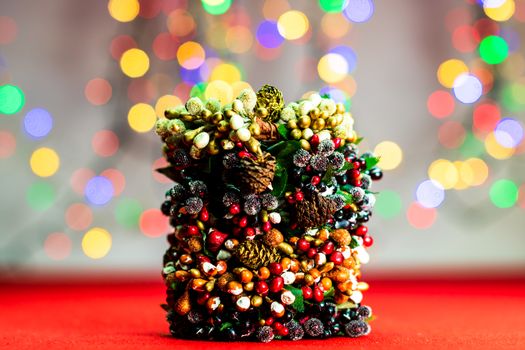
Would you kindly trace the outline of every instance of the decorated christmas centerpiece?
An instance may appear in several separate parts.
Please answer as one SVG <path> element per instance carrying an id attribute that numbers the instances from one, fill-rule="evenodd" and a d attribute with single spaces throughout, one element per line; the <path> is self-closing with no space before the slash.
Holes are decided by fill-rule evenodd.
<path id="1" fill-rule="evenodd" d="M 341 103 L 315 93 L 300 101 L 285 104 L 282 94 L 277 88 L 265 84 L 257 93 L 249 89 L 245 90 L 230 104 L 223 105 L 216 99 L 202 100 L 197 97 L 190 98 L 185 105 L 166 110 L 165 117 L 157 122 L 156 131 L 163 141 L 163 152 L 170 165 L 158 170 L 174 181 L 161 206 L 163 214 L 169 216 L 173 231 L 168 236 L 169 248 L 164 256 L 163 276 L 167 289 L 166 309 L 171 332 L 175 337 L 223 340 L 255 340 L 265 343 L 275 339 L 323 338 L 341 335 L 356 337 L 368 334 L 371 308 L 362 304 L 363 293 L 369 286 L 361 280 L 360 266 L 370 260 L 366 250 L 373 242 L 366 225 L 376 199 L 370 186 L 383 175 L 376 166 L 378 159 L 368 152 L 359 156 L 357 146 L 360 140 L 353 129 L 353 118 Z"/>

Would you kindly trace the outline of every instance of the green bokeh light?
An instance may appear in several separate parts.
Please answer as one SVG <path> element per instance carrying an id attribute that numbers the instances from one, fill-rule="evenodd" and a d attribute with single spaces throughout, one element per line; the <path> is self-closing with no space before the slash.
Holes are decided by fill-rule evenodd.
<path id="1" fill-rule="evenodd" d="M 207 83 L 202 82 L 194 85 L 190 91 L 190 97 L 198 97 L 202 100 L 206 100 L 205 96 L 205 92 L 207 85 Z"/>
<path id="2" fill-rule="evenodd" d="M 347 0 L 319 0 L 319 4 L 322 10 L 329 13 L 333 13 L 342 12 L 342 11 Z"/>
<path id="3" fill-rule="evenodd" d="M 213 15 L 220 15 L 225 13 L 230 7 L 232 3 L 232 0 L 224 0 L 220 1 L 216 0 L 202 0 L 202 4 L 205 11 Z"/>
<path id="4" fill-rule="evenodd" d="M 496 207 L 503 208 L 509 208 L 515 205 L 518 198 L 518 187 L 513 181 L 505 179 L 501 179 L 495 182 L 494 182 L 490 189 L 490 198 L 492 202 Z"/>
<path id="5" fill-rule="evenodd" d="M 32 184 L 27 190 L 26 199 L 28 203 L 31 208 L 37 211 L 43 211 L 51 207 L 55 200 L 56 194 L 54 189 L 52 185 L 46 182 L 42 181 L 37 181 Z"/>
<path id="6" fill-rule="evenodd" d="M 23 91 L 19 87 L 12 85 L 7 84 L 0 86 L 0 114 L 12 114 L 16 113 L 22 109 L 25 103 L 25 97 Z"/>
<path id="7" fill-rule="evenodd" d="M 464 140 L 462 144 L 459 149 L 459 151 L 464 158 L 478 158 L 485 153 L 485 149 L 484 144 L 471 133 L 473 132 L 467 132 Z"/>
<path id="8" fill-rule="evenodd" d="M 504 107 L 508 110 L 512 112 L 519 112 L 525 109 L 525 84 L 515 83 L 504 85 L 501 91 L 500 99 Z"/>
<path id="9" fill-rule="evenodd" d="M 502 62 L 507 58 L 509 49 L 508 50 L 508 45 L 504 39 L 498 36 L 491 35 L 484 38 L 481 42 L 479 48 L 479 53 L 481 57 L 486 63 L 491 64 L 498 64 Z"/>
<path id="10" fill-rule="evenodd" d="M 402 202 L 400 197 L 398 193 L 393 191 L 385 190 L 380 192 L 377 196 L 377 200 L 374 208 L 375 208 L 377 214 L 386 219 L 394 218 L 401 213 L 402 207 Z"/>
<path id="11" fill-rule="evenodd" d="M 123 227 L 129 229 L 133 229 L 138 227 L 140 216 L 142 214 L 143 208 L 139 201 L 134 199 L 124 198 L 117 203 L 115 211 L 115 218 L 118 223 Z"/>

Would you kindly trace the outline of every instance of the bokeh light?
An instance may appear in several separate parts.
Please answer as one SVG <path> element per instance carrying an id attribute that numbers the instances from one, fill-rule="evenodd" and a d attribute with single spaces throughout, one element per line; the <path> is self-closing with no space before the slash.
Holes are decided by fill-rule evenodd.
<path id="1" fill-rule="evenodd" d="M 153 127 L 157 119 L 155 109 L 151 105 L 143 103 L 138 103 L 130 108 L 128 115 L 128 122 L 130 126 L 134 131 L 142 133 L 149 132 Z"/>
<path id="2" fill-rule="evenodd" d="M 501 114 L 499 106 L 493 103 L 489 102 L 485 102 L 476 106 L 473 113 L 473 125 L 474 129 L 483 133 L 483 134 L 487 134 L 494 130 L 501 117 Z"/>
<path id="3" fill-rule="evenodd" d="M 183 103 L 182 102 L 177 96 L 171 95 L 162 95 L 157 101 L 155 105 L 155 111 L 157 115 L 158 118 L 163 118 L 164 116 L 164 111 L 168 109 L 169 108 L 177 106 Z"/>
<path id="4" fill-rule="evenodd" d="M 242 80 L 242 74 L 238 67 L 233 64 L 227 63 L 223 63 L 216 66 L 212 71 L 209 80 L 212 81 L 219 80 L 224 81 L 231 84 L 231 83 Z"/>
<path id="5" fill-rule="evenodd" d="M 457 169 L 451 161 L 443 159 L 439 159 L 433 162 L 432 162 L 428 169 L 428 175 L 430 179 L 435 181 L 439 183 L 444 189 L 450 189 L 455 186 L 459 179 L 459 175 Z"/>
<path id="6" fill-rule="evenodd" d="M 434 208 L 427 208 L 422 206 L 416 202 L 415 202 L 410 205 L 407 211 L 407 219 L 411 226 L 418 229 L 427 229 L 433 225 L 437 217 L 437 210 Z"/>
<path id="7" fill-rule="evenodd" d="M 483 8 L 486 15 L 493 20 L 501 22 L 509 20 L 513 16 L 515 12 L 515 4 L 514 0 L 506 0 L 502 1 L 496 0 L 489 1 L 483 1 Z"/>
<path id="8" fill-rule="evenodd" d="M 49 134 L 53 127 L 53 119 L 50 113 L 46 110 L 42 108 L 34 108 L 28 112 L 25 116 L 23 121 L 24 129 L 27 134 L 33 138 L 38 139 L 45 137 Z"/>
<path id="9" fill-rule="evenodd" d="M 150 64 L 148 54 L 142 50 L 135 48 L 131 48 L 123 53 L 120 59 L 120 66 L 124 74 L 132 78 L 142 77 L 148 70 Z"/>
<path id="10" fill-rule="evenodd" d="M 450 59 L 440 64 L 438 68 L 437 73 L 438 80 L 444 87 L 448 88 L 452 88 L 457 77 L 462 74 L 468 72 L 469 70 L 467 66 L 463 61 L 456 59 Z"/>
<path id="11" fill-rule="evenodd" d="M 516 184 L 512 181 L 507 179 L 500 179 L 493 183 L 490 189 L 490 200 L 496 207 L 501 208 L 508 208 L 513 207 L 516 203 L 518 199 L 518 188 Z"/>
<path id="12" fill-rule="evenodd" d="M 319 4 L 322 10 L 329 13 L 335 13 L 342 12 L 345 7 L 347 4 L 348 0 L 319 0 Z"/>
<path id="13" fill-rule="evenodd" d="M 155 180 L 160 183 L 166 184 L 172 182 L 172 180 L 155 170 L 158 169 L 163 168 L 169 165 L 169 164 L 165 158 L 161 157 L 154 161 L 152 167 L 152 175 Z"/>
<path id="14" fill-rule="evenodd" d="M 472 172 L 472 179 L 468 186 L 479 186 L 483 184 L 488 179 L 489 173 L 489 168 L 487 164 L 483 160 L 479 158 L 468 158 L 464 163 L 471 168 Z"/>
<path id="15" fill-rule="evenodd" d="M 280 46 L 285 39 L 281 35 L 278 28 L 277 22 L 273 21 L 262 21 L 257 29 L 256 36 L 258 41 L 263 47 L 268 48 L 276 48 Z"/>
<path id="16" fill-rule="evenodd" d="M 295 40 L 300 38 L 305 35 L 309 28 L 309 23 L 308 19 L 304 13 L 296 10 L 292 10 L 284 13 L 279 17 L 277 24 L 278 30 L 281 36 L 288 40 Z"/>
<path id="17" fill-rule="evenodd" d="M 455 104 L 453 96 L 449 92 L 441 90 L 437 90 L 432 93 L 429 97 L 427 101 L 427 108 L 430 114 L 435 117 L 440 119 L 445 118 L 449 116 L 454 112 Z"/>
<path id="18" fill-rule="evenodd" d="M 360 23 L 368 21 L 372 16 L 374 12 L 374 5 L 372 0 L 348 0 L 345 8 L 343 13 L 349 20 L 353 22 Z"/>
<path id="19" fill-rule="evenodd" d="M 18 86 L 8 84 L 0 86 L 0 114 L 14 114 L 21 110 L 25 103 L 25 97 L 23 92 Z"/>
<path id="20" fill-rule="evenodd" d="M 382 190 L 377 196 L 377 200 L 374 209 L 377 213 L 377 214 L 386 219 L 390 219 L 395 217 L 399 215 L 402 209 L 402 201 L 400 196 L 397 192 L 390 190 Z"/>
<path id="21" fill-rule="evenodd" d="M 508 46 L 505 40 L 498 36 L 491 35 L 484 38 L 481 42 L 479 48 L 479 53 L 481 57 L 486 63 L 491 64 L 498 64 L 502 62 L 507 58 L 508 54 Z"/>
<path id="22" fill-rule="evenodd" d="M 14 154 L 16 147 L 16 139 L 13 135 L 13 134 L 7 131 L 4 131 L 0 130 L 0 159 L 5 159 L 10 157 Z"/>
<path id="23" fill-rule="evenodd" d="M 445 190 L 441 184 L 433 180 L 426 180 L 419 184 L 416 190 L 416 199 L 420 205 L 426 208 L 435 208 L 439 206 L 443 202 L 445 198 Z"/>
<path id="24" fill-rule="evenodd" d="M 111 235 L 108 231 L 104 229 L 99 227 L 95 227 L 86 232 L 83 237 L 82 242 L 82 250 L 86 256 L 92 259 L 100 259 L 106 256 L 109 252 L 111 248 L 112 244 L 112 239 Z"/>
<path id="25" fill-rule="evenodd" d="M 352 26 L 350 22 L 342 15 L 339 13 L 327 13 L 322 17 L 321 24 L 321 28 L 325 35 L 332 39 L 336 39 L 341 38 L 348 34 Z"/>
<path id="26" fill-rule="evenodd" d="M 345 58 L 338 54 L 330 53 L 325 55 L 320 59 L 317 67 L 319 76 L 323 80 L 328 83 L 335 83 L 340 81 L 344 79 L 349 70 L 348 64 Z"/>
<path id="27" fill-rule="evenodd" d="M 112 87 L 109 82 L 105 79 L 101 78 L 94 78 L 89 81 L 86 85 L 84 90 L 84 94 L 87 100 L 92 104 L 96 106 L 104 105 L 109 102 L 112 96 Z"/>
<path id="28" fill-rule="evenodd" d="M 95 133 L 92 138 L 91 143 L 92 148 L 95 154 L 101 157 L 110 157 L 116 153 L 119 147 L 119 139 L 117 135 L 113 131 L 109 130 L 100 130 Z"/>
<path id="29" fill-rule="evenodd" d="M 44 177 L 49 177 L 53 175 L 58 171 L 60 164 L 60 159 L 57 153 L 52 148 L 43 147 L 34 151 L 31 156 L 30 161 L 30 165 L 31 169 L 37 176 Z"/>
<path id="30" fill-rule="evenodd" d="M 55 200 L 56 196 L 56 192 L 53 186 L 47 182 L 41 181 L 36 181 L 31 184 L 27 189 L 26 195 L 26 199 L 28 204 L 33 210 L 38 211 L 43 211 L 51 207 Z"/>
<path id="31" fill-rule="evenodd" d="M 329 53 L 332 53 L 340 55 L 345 59 L 348 65 L 348 73 L 352 73 L 355 69 L 357 64 L 357 56 L 351 47 L 344 45 L 340 45 L 335 47 L 334 47 L 329 50 Z"/>
<path id="32" fill-rule="evenodd" d="M 470 104 L 475 102 L 481 97 L 483 89 L 480 80 L 475 76 L 471 74 L 460 74 L 455 80 L 453 86 L 453 92 L 456 98 L 461 102 L 466 104 Z"/>
<path id="33" fill-rule="evenodd" d="M 70 179 L 70 184 L 74 192 L 80 195 L 84 195 L 84 190 L 86 185 L 89 180 L 95 176 L 95 172 L 93 170 L 85 168 L 81 168 L 74 171 Z"/>
<path id="34" fill-rule="evenodd" d="M 159 209 L 153 208 L 144 211 L 140 217 L 139 223 L 140 229 L 145 236 L 154 238 L 164 235 L 168 232 L 169 228 L 169 218 L 163 214 Z"/>
<path id="35" fill-rule="evenodd" d="M 136 42 L 131 36 L 127 35 L 119 35 L 112 40 L 110 46 L 110 54 L 115 60 L 120 61 L 122 54 L 130 49 L 139 47 Z"/>
<path id="36" fill-rule="evenodd" d="M 495 133 L 490 133 L 485 139 L 484 145 L 487 153 L 491 156 L 496 159 L 501 160 L 507 159 L 513 156 L 515 152 L 515 148 L 511 147 L 506 147 L 500 144 L 496 138 Z"/>
<path id="37" fill-rule="evenodd" d="M 397 143 L 390 141 L 383 141 L 376 146 L 374 150 L 375 155 L 380 158 L 378 165 L 381 169 L 387 170 L 391 170 L 397 168 L 401 164 L 403 157 L 403 153 L 401 149 Z"/>
<path id="38" fill-rule="evenodd" d="M 460 52 L 464 53 L 468 53 L 472 52 L 477 49 L 479 44 L 480 38 L 479 34 L 475 27 L 468 25 L 462 25 L 455 29 L 452 35 L 452 42 L 454 47 Z"/>
<path id="39" fill-rule="evenodd" d="M 86 229 L 92 224 L 93 218 L 93 213 L 91 208 L 87 205 L 83 203 L 74 203 L 69 206 L 66 210 L 65 215 L 65 221 L 69 228 L 74 230 L 81 231 Z"/>
<path id="40" fill-rule="evenodd" d="M 205 11 L 213 15 L 221 15 L 227 12 L 231 5 L 232 4 L 232 0 L 200 0 L 202 1 L 202 5 Z"/>
<path id="41" fill-rule="evenodd" d="M 185 37 L 189 35 L 195 31 L 196 25 L 195 21 L 191 14 L 183 9 L 176 9 L 169 14 L 167 18 L 167 26 L 170 33 L 173 37 L 179 37 L 177 38 Z"/>
<path id="42" fill-rule="evenodd" d="M 66 234 L 59 232 L 48 234 L 44 243 L 44 251 L 50 259 L 59 261 L 67 258 L 71 254 L 72 246 L 72 241 Z"/>
<path id="43" fill-rule="evenodd" d="M 166 61 L 173 60 L 176 56 L 177 49 L 179 44 L 170 33 L 162 32 L 157 35 L 153 41 L 152 46 L 153 51 L 156 56 L 160 59 Z"/>
<path id="44" fill-rule="evenodd" d="M 464 141 L 466 136 L 466 132 L 462 124 L 458 122 L 454 121 L 447 121 L 440 126 L 438 132 L 438 139 L 444 147 L 449 149 L 453 149 L 457 148 L 462 145 Z"/>
<path id="45" fill-rule="evenodd" d="M 116 20 L 120 22 L 129 22 L 135 19 L 139 13 L 140 5 L 138 0 L 110 0 L 108 4 L 108 10 L 110 15 Z"/>
<path id="46" fill-rule="evenodd" d="M 138 228 L 140 217 L 142 215 L 143 209 L 141 203 L 137 200 L 129 198 L 123 198 L 116 203 L 115 214 L 115 219 L 119 225 L 127 229 L 133 229 Z"/>
<path id="47" fill-rule="evenodd" d="M 124 174 L 120 171 L 116 169 L 111 168 L 103 171 L 100 175 L 110 180 L 112 184 L 114 192 L 114 197 L 118 196 L 124 191 L 126 183 L 126 180 Z"/>
<path id="48" fill-rule="evenodd" d="M 0 16 L 0 45 L 4 45 L 12 43 L 16 38 L 17 32 L 17 26 L 16 22 L 13 18 L 5 16 Z"/>
<path id="49" fill-rule="evenodd" d="M 107 204 L 111 200 L 114 195 L 114 190 L 112 182 L 107 178 L 103 176 L 95 176 L 87 182 L 84 191 L 85 199 L 91 204 L 97 206 L 101 206 Z"/>
<path id="50" fill-rule="evenodd" d="M 494 134 L 497 142 L 502 146 L 508 148 L 514 148 L 518 146 L 523 140 L 524 132 L 523 127 L 519 121 L 511 118 L 503 118 L 497 125 L 495 129 Z"/>
<path id="51" fill-rule="evenodd" d="M 226 45 L 229 50 L 233 53 L 241 54 L 248 52 L 252 48 L 253 42 L 253 36 L 249 28 L 244 26 L 233 26 L 227 29 L 225 40 Z"/>
<path id="52" fill-rule="evenodd" d="M 187 69 L 195 69 L 200 67 L 204 63 L 205 57 L 205 52 L 203 48 L 198 42 L 188 41 L 183 44 L 178 48 L 177 53 L 177 60 L 181 66 Z"/>
<path id="53" fill-rule="evenodd" d="M 205 93 L 205 99 L 215 98 L 222 102 L 221 103 L 225 104 L 230 102 L 234 99 L 233 90 L 231 85 L 224 81 L 220 80 L 216 80 L 209 83 L 206 88 Z"/>

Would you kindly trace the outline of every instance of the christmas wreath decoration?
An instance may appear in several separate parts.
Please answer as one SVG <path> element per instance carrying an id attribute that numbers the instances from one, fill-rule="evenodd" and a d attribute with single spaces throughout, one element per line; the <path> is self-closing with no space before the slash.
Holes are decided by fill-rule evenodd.
<path id="1" fill-rule="evenodd" d="M 184 105 L 165 110 L 165 117 L 157 122 L 156 131 L 163 141 L 163 152 L 170 165 L 158 170 L 175 182 L 167 192 L 160 210 L 169 217 L 173 232 L 168 235 L 169 248 L 164 255 L 162 273 L 167 289 L 165 308 L 172 335 L 183 338 L 269 341 L 276 339 L 322 338 L 340 335 L 356 337 L 370 333 L 371 308 L 362 304 L 363 292 L 368 289 L 367 283 L 361 281 L 360 266 L 370 260 L 366 250 L 373 242 L 366 225 L 375 201 L 371 182 L 382 178 L 382 171 L 375 166 L 379 160 L 370 153 L 358 154 L 359 139 L 353 129 L 353 118 L 341 103 L 315 93 L 305 99 L 285 105 L 282 94 L 276 87 L 265 85 L 256 93 L 250 89 L 243 90 L 233 102 L 224 106 L 214 98 L 205 101 L 193 96 Z"/>

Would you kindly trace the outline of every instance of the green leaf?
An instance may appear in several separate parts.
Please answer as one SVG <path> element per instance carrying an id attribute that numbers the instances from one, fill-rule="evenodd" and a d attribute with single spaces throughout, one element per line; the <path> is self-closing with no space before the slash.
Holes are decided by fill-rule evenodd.
<path id="1" fill-rule="evenodd" d="M 358 137 L 360 138 L 357 138 L 355 142 L 353 143 L 357 145 L 360 144 L 363 140 L 364 138 L 362 137 Z"/>
<path id="2" fill-rule="evenodd" d="M 324 297 L 325 299 L 329 298 L 333 298 L 335 293 L 335 290 L 333 286 L 329 289 L 329 290 L 324 292 Z"/>
<path id="3" fill-rule="evenodd" d="M 340 170 L 340 171 L 344 171 L 353 169 L 353 164 L 349 162 L 346 162 L 346 160 L 343 166 Z"/>
<path id="4" fill-rule="evenodd" d="M 220 329 L 218 330 L 222 331 L 228 328 L 232 327 L 232 323 L 228 322 L 224 322 L 220 327 Z"/>
<path id="5" fill-rule="evenodd" d="M 343 189 L 338 189 L 336 192 L 336 194 L 340 195 L 344 198 L 345 202 L 345 204 L 349 204 L 353 203 L 353 198 L 348 192 L 341 190 Z"/>
<path id="6" fill-rule="evenodd" d="M 353 249 L 357 248 L 359 245 L 359 244 L 357 240 L 353 235 L 350 243 L 350 248 Z"/>
<path id="7" fill-rule="evenodd" d="M 304 312 L 304 300 L 302 290 L 301 288 L 298 288 L 291 285 L 286 285 L 285 288 L 286 289 L 292 292 L 292 293 L 295 297 L 295 300 L 292 306 L 297 312 Z"/>
<path id="8" fill-rule="evenodd" d="M 349 301 L 338 305 L 337 304 L 337 308 L 338 310 L 351 308 L 355 308 L 358 306 L 352 302 Z"/>
<path id="9" fill-rule="evenodd" d="M 367 157 L 366 159 L 365 157 L 366 170 L 369 170 L 377 164 L 379 163 L 380 157 Z"/>
<path id="10" fill-rule="evenodd" d="M 287 168 L 280 164 L 282 163 L 277 163 L 276 169 L 273 181 L 272 182 L 272 188 L 273 186 L 272 194 L 277 197 L 281 197 L 284 192 L 285 192 L 287 186 L 288 178 Z"/>
<path id="11" fill-rule="evenodd" d="M 283 141 L 279 142 L 272 146 L 267 149 L 267 151 L 276 157 L 277 163 L 282 165 L 287 168 L 292 166 L 293 159 L 292 154 L 296 152 L 297 150 L 301 148 L 299 141 L 292 140 Z"/>
<path id="12" fill-rule="evenodd" d="M 278 132 L 283 139 L 288 140 L 288 133 L 289 133 L 288 129 L 285 124 L 282 124 L 278 126 L 277 129 Z"/>
<path id="13" fill-rule="evenodd" d="M 334 176 L 335 172 L 334 168 L 330 165 L 329 165 L 327 170 L 325 174 L 322 178 L 322 181 L 329 185 L 333 184 L 332 183 L 332 180 Z"/>

